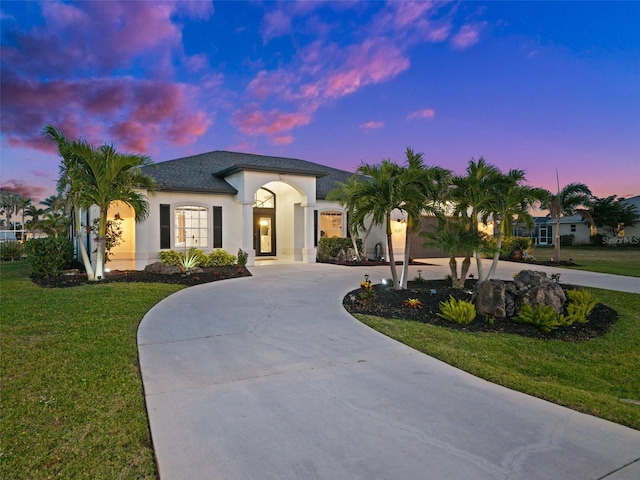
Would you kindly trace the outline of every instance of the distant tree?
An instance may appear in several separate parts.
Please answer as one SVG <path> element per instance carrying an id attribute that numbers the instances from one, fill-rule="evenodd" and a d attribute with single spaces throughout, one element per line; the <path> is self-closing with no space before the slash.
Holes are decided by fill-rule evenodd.
<path id="1" fill-rule="evenodd" d="M 590 190 L 585 184 L 575 182 L 567 185 L 554 194 L 549 191 L 544 191 L 540 208 L 549 210 L 551 219 L 555 221 L 555 231 L 554 252 L 553 261 L 557 263 L 561 262 L 560 245 L 560 221 L 563 216 L 570 216 L 579 213 L 584 215 L 587 210 L 577 208 L 589 205 L 592 195 Z"/>
<path id="2" fill-rule="evenodd" d="M 15 230 L 16 224 L 10 220 L 20 211 L 20 206 L 23 198 L 20 194 L 7 190 L 2 190 L 0 193 L 0 213 L 5 216 L 6 226 Z"/>
<path id="3" fill-rule="evenodd" d="M 599 228 L 604 228 L 607 233 L 611 236 L 617 236 L 621 228 L 632 227 L 640 221 L 640 214 L 634 205 L 625 202 L 614 195 L 604 198 L 600 198 L 596 197 L 589 203 L 588 208 L 589 216 L 592 224 Z"/>

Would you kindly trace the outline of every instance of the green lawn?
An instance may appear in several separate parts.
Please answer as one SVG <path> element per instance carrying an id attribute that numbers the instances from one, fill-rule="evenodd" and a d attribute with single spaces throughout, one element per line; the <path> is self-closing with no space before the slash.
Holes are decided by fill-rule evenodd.
<path id="1" fill-rule="evenodd" d="M 608 248 L 585 246 L 572 246 L 570 247 L 561 247 L 561 256 L 562 260 L 567 260 L 572 259 L 579 266 L 566 268 L 613 274 L 640 277 L 640 248 Z M 553 247 L 536 247 L 534 254 L 538 260 L 551 258 L 553 255 Z"/>
<path id="2" fill-rule="evenodd" d="M 0 359 L 2 401 L 0 407 L 2 440 L 0 450 L 0 478 L 13 479 L 24 478 L 35 479 L 62 478 L 85 479 L 156 479 L 157 475 L 146 414 L 137 357 L 136 331 L 141 318 L 158 301 L 181 288 L 177 285 L 155 284 L 103 284 L 64 289 L 42 289 L 30 282 L 25 264 L 0 264 L 0 345 L 2 352 Z"/>
<path id="3" fill-rule="evenodd" d="M 505 334 L 465 333 L 412 321 L 396 320 L 370 316 L 356 315 L 359 320 L 384 334 L 427 354 L 492 382 L 554 402 L 582 412 L 635 428 L 640 430 L 640 405 L 622 401 L 626 399 L 640 400 L 640 379 L 638 372 L 640 365 L 640 294 L 623 293 L 589 288 L 604 303 L 617 310 L 621 317 L 611 331 L 604 337 L 585 342 L 573 343 L 535 339 Z"/>

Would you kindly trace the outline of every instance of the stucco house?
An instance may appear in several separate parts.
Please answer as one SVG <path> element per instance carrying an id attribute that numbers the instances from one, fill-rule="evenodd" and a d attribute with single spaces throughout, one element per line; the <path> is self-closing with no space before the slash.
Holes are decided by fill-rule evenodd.
<path id="1" fill-rule="evenodd" d="M 145 193 L 149 203 L 149 215 L 146 221 L 135 224 L 132 209 L 122 204 L 113 204 L 108 213 L 109 218 L 123 219 L 124 242 L 112 250 L 113 256 L 108 266 L 113 269 L 140 269 L 160 259 L 160 251 L 169 249 L 185 251 L 192 246 L 207 252 L 219 248 L 235 254 L 240 247 L 249 254 L 248 266 L 262 259 L 272 259 L 310 263 L 316 262 L 318 239 L 322 236 L 347 236 L 346 212 L 338 203 L 326 200 L 326 195 L 340 183 L 346 181 L 353 173 L 298 159 L 222 151 L 215 151 L 154 164 L 144 168 L 144 172 L 156 179 L 157 191 Z M 367 239 L 371 251 L 378 242 L 386 249 L 384 231 L 376 227 Z M 397 228 L 399 237 L 393 241 L 398 246 L 404 245 L 404 232 Z"/>

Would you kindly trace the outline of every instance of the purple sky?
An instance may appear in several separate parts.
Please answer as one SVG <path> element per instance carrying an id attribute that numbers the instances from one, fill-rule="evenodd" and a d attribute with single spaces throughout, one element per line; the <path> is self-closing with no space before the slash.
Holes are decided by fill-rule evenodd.
<path id="1" fill-rule="evenodd" d="M 352 171 L 362 162 L 377 163 L 386 157 L 403 164 L 406 146 L 425 154 L 426 162 L 462 173 L 469 159 L 482 157 L 504 169 L 525 168 L 529 184 L 555 190 L 557 168 L 562 186 L 575 181 L 587 183 L 596 196 L 639 196 L 640 192 L 640 2 L 257 2 L 160 1 L 23 2 L 1 2 L 1 89 L 0 186 L 39 201 L 54 192 L 60 158 L 41 130 L 49 122 L 71 138 L 83 137 L 96 145 L 113 142 L 119 150 L 147 154 L 156 162 L 220 149 L 300 158 Z"/>

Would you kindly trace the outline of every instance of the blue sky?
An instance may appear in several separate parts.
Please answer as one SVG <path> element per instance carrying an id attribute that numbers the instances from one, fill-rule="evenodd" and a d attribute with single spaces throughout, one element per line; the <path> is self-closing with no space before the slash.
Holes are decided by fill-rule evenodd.
<path id="1" fill-rule="evenodd" d="M 630 197 L 640 193 L 640 2 L 237 2 L 178 1 L 2 2 L 0 8 L 2 27 L 1 86 L 0 186 L 39 201 L 54 192 L 60 158 L 41 132 L 49 122 L 73 138 L 83 137 L 96 145 L 113 142 L 119 150 L 147 154 L 156 162 L 219 149 L 300 158 L 352 171 L 362 162 L 377 163 L 386 157 L 403 164 L 406 146 L 425 154 L 426 162 L 462 173 L 469 159 L 481 157 L 504 169 L 525 168 L 530 185 L 555 189 L 557 168 L 561 185 L 584 181 L 597 196 L 616 195 Z"/>

